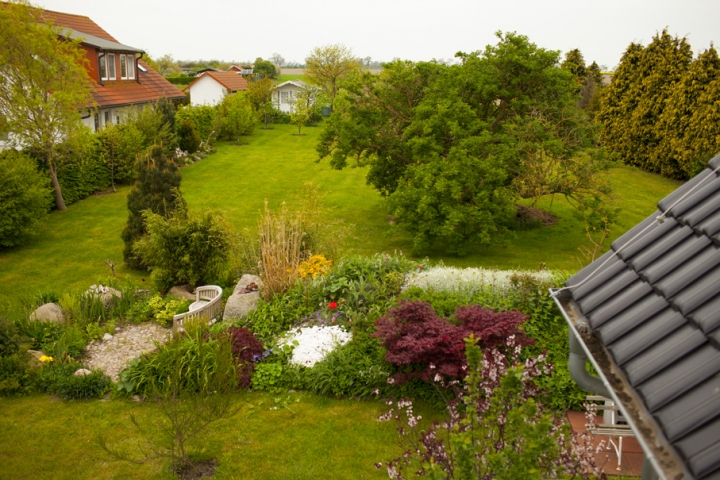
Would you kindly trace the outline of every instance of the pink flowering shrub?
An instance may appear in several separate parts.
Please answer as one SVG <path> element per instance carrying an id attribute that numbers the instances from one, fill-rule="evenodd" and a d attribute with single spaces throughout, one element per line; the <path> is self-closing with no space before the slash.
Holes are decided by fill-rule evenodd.
<path id="1" fill-rule="evenodd" d="M 467 360 L 465 381 L 452 380 L 447 386 L 439 373 L 432 380 L 441 386 L 454 388 L 456 395 L 447 402 L 448 419 L 444 422 L 436 422 L 424 431 L 420 427 L 422 418 L 414 414 L 412 401 L 404 398 L 396 402 L 388 401 L 392 408 L 378 420 L 385 421 L 393 419 L 397 422 L 401 446 L 406 449 L 402 456 L 386 463 L 376 463 L 376 468 L 386 468 L 390 479 L 404 479 L 417 476 L 438 479 L 472 478 L 482 480 L 503 480 L 561 478 L 576 479 L 602 479 L 606 477 L 595 463 L 593 453 L 604 449 L 603 441 L 595 449 L 590 434 L 573 435 L 565 421 L 550 414 L 535 399 L 539 392 L 536 381 L 542 374 L 548 374 L 551 368 L 542 355 L 520 362 L 520 346 L 512 335 L 506 340 L 504 353 L 493 347 L 484 354 L 474 338 L 467 338 L 464 344 Z"/>
<path id="2" fill-rule="evenodd" d="M 376 321 L 377 332 L 373 334 L 387 350 L 386 360 L 400 367 L 415 367 L 419 370 L 395 374 L 393 380 L 403 383 L 412 378 L 418 377 L 426 381 L 439 374 L 445 379 L 457 379 L 464 376 L 462 368 L 466 362 L 464 338 L 474 335 L 480 347 L 485 348 L 497 347 L 501 348 L 507 338 L 512 335 L 520 345 L 525 345 L 531 342 L 518 327 L 529 317 L 517 311 L 499 312 L 476 305 L 460 307 L 456 310 L 457 325 L 437 316 L 430 304 L 422 301 L 406 302 L 390 310 Z"/>

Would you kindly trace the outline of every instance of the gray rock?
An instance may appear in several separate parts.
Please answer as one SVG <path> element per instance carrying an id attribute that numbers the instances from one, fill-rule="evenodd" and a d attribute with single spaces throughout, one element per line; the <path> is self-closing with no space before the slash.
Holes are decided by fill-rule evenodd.
<path id="1" fill-rule="evenodd" d="M 42 351 L 32 350 L 31 350 L 26 351 L 30 354 L 29 363 L 29 365 L 33 367 L 37 367 L 42 365 L 42 362 L 40 362 L 40 358 L 45 355 Z"/>
<path id="2" fill-rule="evenodd" d="M 251 311 L 255 309 L 260 299 L 260 295 L 258 291 L 253 291 L 246 293 L 246 288 L 250 285 L 255 284 L 260 287 L 262 286 L 261 278 L 255 275 L 244 274 L 238 282 L 232 295 L 227 299 L 224 312 L 223 318 L 240 318 L 247 315 Z"/>
<path id="3" fill-rule="evenodd" d="M 74 372 L 74 376 L 84 376 L 92 374 L 92 371 L 84 368 L 80 368 L 82 369 L 79 369 Z"/>
<path id="4" fill-rule="evenodd" d="M 263 285 L 262 281 L 259 276 L 250 274 L 244 274 L 240 279 L 236 285 L 234 292 L 236 294 L 242 291 L 249 285 L 254 283 L 260 287 L 264 286 Z"/>
<path id="5" fill-rule="evenodd" d="M 46 322 L 51 322 L 60 323 L 65 321 L 65 318 L 61 308 L 57 304 L 53 303 L 47 303 L 37 308 L 30 316 L 30 320 L 38 320 Z"/>
<path id="6" fill-rule="evenodd" d="M 105 333 L 103 336 L 103 340 L 106 341 L 111 340 L 113 337 L 113 335 L 109 333 Z"/>
<path id="7" fill-rule="evenodd" d="M 173 295 L 190 300 L 196 300 L 196 296 L 191 292 L 192 288 L 190 285 L 181 285 L 179 286 L 174 286 L 168 291 L 168 295 Z"/>

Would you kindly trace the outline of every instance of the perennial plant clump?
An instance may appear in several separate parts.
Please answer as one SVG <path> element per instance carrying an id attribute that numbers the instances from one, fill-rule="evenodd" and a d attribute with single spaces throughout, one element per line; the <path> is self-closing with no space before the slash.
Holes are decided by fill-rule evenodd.
<path id="1" fill-rule="evenodd" d="M 308 259 L 302 262 L 298 266 L 298 274 L 300 278 L 315 278 L 319 275 L 324 275 L 328 273 L 332 265 L 332 261 L 325 258 L 325 256 L 321 254 L 315 254 Z"/>
<path id="2" fill-rule="evenodd" d="M 558 478 L 602 479 L 606 477 L 594 462 L 593 453 L 603 449 L 603 442 L 594 449 L 591 435 L 572 435 L 565 421 L 552 415 L 535 399 L 539 392 L 536 379 L 550 373 L 551 367 L 542 356 L 520 360 L 521 347 L 511 334 L 504 344 L 505 353 L 493 348 L 483 354 L 474 337 L 466 338 L 464 345 L 467 363 L 462 370 L 467 373 L 463 384 L 456 380 L 445 385 L 441 375 L 436 374 L 433 380 L 441 390 L 449 386 L 455 390 L 455 396 L 446 402 L 449 418 L 442 423 L 435 422 L 425 430 L 420 429 L 422 418 L 414 414 L 412 400 L 387 401 L 393 407 L 378 419 L 382 421 L 396 420 L 401 444 L 406 449 L 402 456 L 384 464 L 376 464 L 377 468 L 387 468 L 389 478 L 402 479 L 418 476 L 439 479 L 471 478 L 485 480 L 504 480 Z"/>
<path id="3" fill-rule="evenodd" d="M 518 277 L 528 277 L 540 282 L 549 282 L 555 273 L 548 270 L 538 271 L 504 270 L 477 268 L 462 268 L 439 266 L 417 270 L 408 275 L 403 286 L 403 291 L 413 287 L 419 287 L 423 289 L 429 289 L 449 291 L 455 291 L 469 288 L 474 290 L 479 287 L 492 286 L 506 289 L 512 286 Z"/>

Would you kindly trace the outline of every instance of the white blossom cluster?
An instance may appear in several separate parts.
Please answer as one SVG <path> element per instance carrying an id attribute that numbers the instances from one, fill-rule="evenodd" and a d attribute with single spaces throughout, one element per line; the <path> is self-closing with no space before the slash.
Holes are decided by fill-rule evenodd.
<path id="1" fill-rule="evenodd" d="M 412 273 L 406 277 L 403 290 L 414 286 L 424 289 L 430 289 L 448 291 L 488 286 L 502 288 L 510 287 L 512 276 L 527 275 L 539 281 L 548 281 L 553 277 L 553 272 L 547 270 L 539 271 L 507 270 L 502 270 L 478 268 L 460 268 L 439 266 Z"/>
<path id="2" fill-rule="evenodd" d="M 343 330 L 340 326 L 335 325 L 331 326 L 319 326 L 305 327 L 294 331 L 290 331 L 280 343 L 282 345 L 292 345 L 295 340 L 299 344 L 293 348 L 291 361 L 290 362 L 294 364 L 308 367 L 312 367 L 318 362 L 323 360 L 327 354 L 334 350 L 337 346 L 346 344 L 352 339 L 352 334 Z"/>

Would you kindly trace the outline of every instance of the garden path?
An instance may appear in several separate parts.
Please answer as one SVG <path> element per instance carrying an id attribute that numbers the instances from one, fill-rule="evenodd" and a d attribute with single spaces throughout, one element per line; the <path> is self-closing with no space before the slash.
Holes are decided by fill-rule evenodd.
<path id="1" fill-rule="evenodd" d="M 156 342 L 165 343 L 171 336 L 171 330 L 152 322 L 148 322 L 140 325 L 128 325 L 117 327 L 113 336 L 106 340 L 96 340 L 89 343 L 84 361 L 86 367 L 92 369 L 99 368 L 114 380 L 118 381 L 118 375 L 131 361 L 145 353 L 157 350 Z"/>

